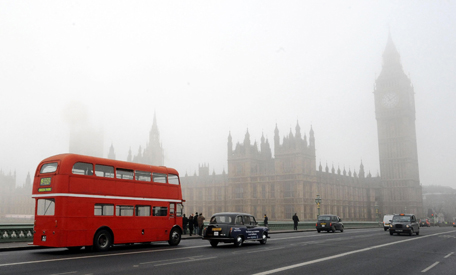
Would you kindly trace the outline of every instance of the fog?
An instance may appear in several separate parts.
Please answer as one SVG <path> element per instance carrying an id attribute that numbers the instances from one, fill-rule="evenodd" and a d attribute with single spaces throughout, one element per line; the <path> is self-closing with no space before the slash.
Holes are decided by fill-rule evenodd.
<path id="1" fill-rule="evenodd" d="M 95 139 L 102 142 L 101 154 L 106 158 L 109 147 L 113 144 L 117 160 L 126 160 L 130 148 L 134 154 L 146 145 L 155 113 L 165 156 L 165 165 L 175 168 L 183 175 L 193 175 L 200 164 L 208 164 L 211 172 L 220 173 L 227 170 L 227 138 L 230 132 L 234 143 L 243 142 L 245 133 L 249 132 L 251 140 L 259 142 L 263 134 L 272 146 L 276 124 L 281 138 L 294 131 L 297 122 L 308 137 L 311 126 L 315 132 L 317 163 L 358 171 L 362 160 L 366 171 L 375 176 L 379 171 L 377 132 L 374 108 L 374 83 L 381 70 L 383 53 L 389 32 L 400 55 L 403 68 L 414 86 L 416 106 L 416 120 L 420 178 L 423 185 L 442 185 L 456 188 L 455 161 L 456 119 L 456 2 L 451 1 L 0 1 L 0 123 L 2 130 L 0 137 L 0 170 L 17 172 L 17 184 L 22 185 L 28 172 L 32 174 L 41 160 L 49 156 L 69 151 L 70 130 L 76 127 L 88 148 Z"/>

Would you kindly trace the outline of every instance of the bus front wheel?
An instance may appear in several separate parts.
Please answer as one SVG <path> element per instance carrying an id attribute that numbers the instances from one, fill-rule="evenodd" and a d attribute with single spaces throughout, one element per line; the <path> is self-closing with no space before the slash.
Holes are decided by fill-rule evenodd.
<path id="1" fill-rule="evenodd" d="M 102 229 L 96 233 L 94 238 L 93 247 L 95 251 L 107 251 L 110 247 L 112 244 L 112 236 L 110 232 L 108 230 Z"/>
<path id="2" fill-rule="evenodd" d="M 175 228 L 171 230 L 169 239 L 168 241 L 169 245 L 173 246 L 177 246 L 180 242 L 181 238 L 181 234 L 179 230 L 176 228 Z"/>

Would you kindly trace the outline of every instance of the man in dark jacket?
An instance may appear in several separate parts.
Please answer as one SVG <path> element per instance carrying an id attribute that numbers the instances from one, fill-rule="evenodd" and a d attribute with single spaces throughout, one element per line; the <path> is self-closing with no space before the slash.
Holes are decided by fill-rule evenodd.
<path id="1" fill-rule="evenodd" d="M 266 214 L 264 214 L 264 226 L 267 227 L 268 227 L 268 218 Z"/>
<path id="2" fill-rule="evenodd" d="M 193 230 L 194 220 L 193 222 L 194 218 L 192 213 L 191 216 L 190 216 L 188 221 L 189 229 L 189 235 L 192 236 Z"/>
<path id="3" fill-rule="evenodd" d="M 296 213 L 295 213 L 293 217 L 292 217 L 294 224 L 294 230 L 297 230 L 297 226 L 298 226 L 299 219 Z"/>
<path id="4" fill-rule="evenodd" d="M 187 234 L 188 219 L 184 213 L 183 215 L 183 233 L 184 235 Z"/>
<path id="5" fill-rule="evenodd" d="M 195 235 L 198 235 L 199 234 L 198 219 L 198 212 L 196 212 L 193 220 L 194 230 Z"/>

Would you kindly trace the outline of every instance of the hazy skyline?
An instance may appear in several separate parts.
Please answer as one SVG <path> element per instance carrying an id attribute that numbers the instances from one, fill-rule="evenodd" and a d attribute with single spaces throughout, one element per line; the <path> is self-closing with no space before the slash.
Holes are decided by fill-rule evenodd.
<path id="1" fill-rule="evenodd" d="M 32 176 L 41 159 L 69 151 L 69 135 L 68 110 L 78 106 L 76 114 L 85 114 L 80 120 L 103 134 L 103 157 L 107 156 L 109 147 L 113 144 L 117 159 L 126 161 L 129 148 L 135 154 L 146 145 L 155 112 L 165 155 L 165 165 L 175 168 L 183 175 L 192 175 L 203 162 L 218 174 L 227 169 L 227 136 L 231 132 L 233 143 L 242 142 L 248 128 L 252 143 L 264 134 L 272 147 L 275 125 L 279 129 L 281 139 L 295 129 L 297 121 L 307 137 L 311 126 L 315 132 L 317 163 L 358 171 L 362 159 L 366 171 L 375 176 L 379 171 L 378 146 L 373 94 L 375 81 L 382 69 L 382 57 L 389 31 L 400 54 L 404 71 L 410 78 L 415 90 L 417 141 L 421 184 L 426 185 L 442 185 L 456 188 L 455 164 L 456 116 L 455 106 L 456 100 L 456 5 L 453 1 L 174 1 L 0 1 L 0 118 L 2 129 L 0 140 L 0 169 L 5 172 L 16 171 L 18 185 L 23 183 L 29 171 Z"/>

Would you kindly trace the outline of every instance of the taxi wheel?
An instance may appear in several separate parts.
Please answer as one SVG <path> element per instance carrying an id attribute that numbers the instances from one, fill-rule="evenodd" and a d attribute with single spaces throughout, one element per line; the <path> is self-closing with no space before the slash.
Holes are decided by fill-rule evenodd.
<path id="1" fill-rule="evenodd" d="M 344 227 L 343 226 L 340 228 L 340 232 L 343 232 L 344 231 Z"/>
<path id="2" fill-rule="evenodd" d="M 335 233 L 335 228 L 333 226 L 331 229 L 332 234 L 333 233 Z"/>
<path id="3" fill-rule="evenodd" d="M 409 232 L 409 236 L 412 236 L 413 232 L 414 233 L 412 228 Z"/>
<path id="4" fill-rule="evenodd" d="M 387 229 L 385 226 L 384 231 L 387 231 L 388 228 Z"/>
<path id="5" fill-rule="evenodd" d="M 316 231 L 319 233 L 322 231 L 318 230 Z"/>
<path id="6" fill-rule="evenodd" d="M 260 244 L 266 244 L 267 242 L 267 235 L 265 234 L 263 234 L 262 239 L 260 242 Z"/>
<path id="7" fill-rule="evenodd" d="M 391 231 L 389 231 L 390 235 L 393 235 L 393 232 Z"/>
<path id="8" fill-rule="evenodd" d="M 241 237 L 240 235 L 236 237 L 234 242 L 234 246 L 238 247 L 242 246 L 243 242 L 243 240 L 242 235 Z"/>
<path id="9" fill-rule="evenodd" d="M 217 247 L 218 243 L 218 241 L 210 241 L 211 246 L 213 247 Z"/>
<path id="10" fill-rule="evenodd" d="M 419 231 L 415 233 L 417 234 L 415 235 L 419 235 Z"/>

